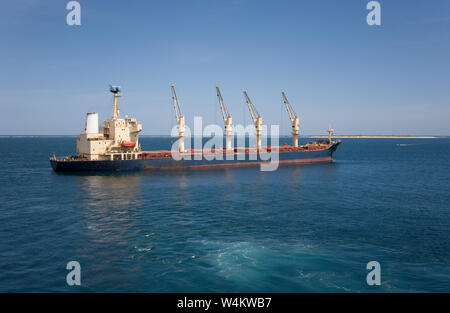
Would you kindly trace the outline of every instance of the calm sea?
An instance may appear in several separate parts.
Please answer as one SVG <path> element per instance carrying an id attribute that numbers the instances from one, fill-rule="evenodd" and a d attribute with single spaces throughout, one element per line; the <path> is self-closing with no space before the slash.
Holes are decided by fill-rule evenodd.
<path id="1" fill-rule="evenodd" d="M 384 292 L 427 291 L 450 292 L 450 139 L 344 139 L 332 164 L 285 166 L 274 172 L 260 172 L 258 167 L 126 174 L 80 175 L 55 174 L 51 169 L 47 156 L 54 152 L 58 155 L 74 154 L 75 137 L 37 137 L 33 138 L 1 137 L 0 142 L 0 292 L 54 291 L 115 292 L 314 292 L 380 291 Z M 66 282 L 66 264 L 73 259 L 81 264 L 81 287 L 69 287 Z M 366 281 L 368 261 L 378 261 L 381 266 L 381 286 L 368 286 Z M 143 149 L 161 149 L 170 147 L 170 138 L 148 138 L 142 138 Z"/>

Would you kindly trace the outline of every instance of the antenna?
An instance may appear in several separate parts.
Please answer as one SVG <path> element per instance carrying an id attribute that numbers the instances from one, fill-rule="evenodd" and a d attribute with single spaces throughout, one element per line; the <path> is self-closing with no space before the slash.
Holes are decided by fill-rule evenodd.
<path id="1" fill-rule="evenodd" d="M 120 86 L 117 86 L 109 85 L 110 87 L 110 92 L 114 93 L 115 94 L 120 93 Z"/>
<path id="2" fill-rule="evenodd" d="M 121 92 L 120 91 L 120 86 L 117 86 L 109 85 L 110 87 L 110 93 L 111 91 L 114 95 L 114 101 L 113 114 L 113 118 L 115 121 L 118 117 L 119 113 L 118 102 L 118 98 L 122 96 Z"/>
<path id="3" fill-rule="evenodd" d="M 335 130 L 331 128 L 331 120 L 329 120 L 329 124 L 328 135 L 329 133 L 328 137 L 328 141 L 330 145 L 332 142 L 332 134 L 334 131 Z"/>

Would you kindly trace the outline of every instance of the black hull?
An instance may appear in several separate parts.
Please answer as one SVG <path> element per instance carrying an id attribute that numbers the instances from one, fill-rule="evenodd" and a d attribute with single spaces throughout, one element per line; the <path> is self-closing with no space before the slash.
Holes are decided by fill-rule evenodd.
<path id="1" fill-rule="evenodd" d="M 260 158 L 261 155 L 251 154 L 246 156 L 246 160 L 238 160 L 235 154 L 235 159 L 231 160 L 216 160 L 207 160 L 203 158 L 202 160 L 175 160 L 171 157 L 167 158 L 155 158 L 131 160 L 117 160 L 95 161 L 50 159 L 51 166 L 55 172 L 106 172 L 129 171 L 156 170 L 167 170 L 190 169 L 228 167 L 249 166 L 255 166 L 268 162 Z M 301 164 L 327 162 L 331 162 L 333 153 L 336 151 L 339 141 L 327 149 L 320 150 L 281 152 L 279 154 L 279 164 Z"/>

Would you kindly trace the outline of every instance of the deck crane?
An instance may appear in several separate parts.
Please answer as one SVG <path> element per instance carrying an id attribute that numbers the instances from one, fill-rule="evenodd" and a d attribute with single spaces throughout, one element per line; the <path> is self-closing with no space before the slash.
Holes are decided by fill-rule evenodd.
<path id="1" fill-rule="evenodd" d="M 232 146 L 231 141 L 233 132 L 232 129 L 232 117 L 228 112 L 227 108 L 224 103 L 219 87 L 216 84 L 216 89 L 219 102 L 222 115 L 225 126 L 226 142 L 226 150 L 231 150 Z"/>
<path id="2" fill-rule="evenodd" d="M 299 119 L 297 115 L 296 115 L 288 101 L 284 91 L 281 91 L 284 103 L 290 119 L 292 126 L 293 146 L 298 147 L 299 126 Z"/>
<path id="3" fill-rule="evenodd" d="M 249 98 L 246 91 L 244 90 L 243 92 L 246 99 L 247 104 L 254 124 L 255 125 L 257 141 L 257 149 L 261 149 L 261 144 L 262 118 L 259 114 Z"/>
<path id="4" fill-rule="evenodd" d="M 176 119 L 178 130 L 179 136 L 178 134 L 179 140 L 178 139 L 179 148 L 179 152 L 182 152 L 181 153 L 185 151 L 184 141 L 185 123 L 185 119 L 183 114 L 182 113 L 180 105 L 175 91 L 175 87 L 173 83 L 171 86 L 173 103 Z"/>

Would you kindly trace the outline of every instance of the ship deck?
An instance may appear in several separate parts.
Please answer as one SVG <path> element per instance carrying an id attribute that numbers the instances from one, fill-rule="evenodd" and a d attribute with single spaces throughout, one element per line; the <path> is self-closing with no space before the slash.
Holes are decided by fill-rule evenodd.
<path id="1" fill-rule="evenodd" d="M 223 153 L 224 154 L 244 154 L 263 153 L 268 152 L 277 151 L 281 153 L 286 152 L 313 151 L 329 149 L 330 145 L 305 145 L 296 147 L 286 145 L 282 146 L 273 146 L 263 147 L 262 149 L 252 148 L 234 148 L 232 151 L 221 148 L 222 149 L 190 149 L 182 154 L 201 155 L 211 155 Z M 142 151 L 142 158 L 149 159 L 155 158 L 159 158 L 172 157 L 172 150 L 152 150 L 150 151 Z"/>
<path id="2" fill-rule="evenodd" d="M 185 153 L 173 152 L 170 150 L 161 150 L 134 152 L 133 156 L 123 153 L 120 159 L 111 157 L 111 159 L 92 160 L 79 156 L 62 157 L 58 158 L 54 157 L 50 158 L 50 162 L 54 170 L 63 172 L 90 171 L 128 171 L 151 170 L 182 169 L 223 167 L 251 166 L 266 163 L 271 163 L 272 156 L 267 154 L 274 151 L 275 155 L 276 164 L 303 164 L 308 163 L 331 162 L 333 153 L 341 142 L 337 141 L 330 144 L 326 144 L 320 143 L 295 147 L 284 145 L 286 146 L 267 147 L 262 149 L 250 148 L 236 148 L 232 150 L 216 149 L 190 149 Z"/>
<path id="3" fill-rule="evenodd" d="M 304 145 L 296 147 L 287 145 L 279 146 L 268 146 L 260 149 L 254 148 L 247 148 L 241 147 L 228 150 L 222 148 L 216 149 L 190 149 L 183 153 L 173 152 L 170 150 L 152 150 L 148 151 L 134 152 L 138 157 L 132 159 L 162 159 L 171 158 L 177 155 L 181 155 L 185 156 L 189 154 L 194 157 L 199 155 L 203 156 L 220 154 L 227 155 L 240 155 L 245 154 L 245 155 L 266 153 L 270 153 L 276 151 L 280 153 L 316 151 L 326 150 L 340 141 L 330 144 L 323 142 L 314 142 Z M 51 159 L 60 162 L 90 161 L 88 158 L 79 156 L 71 156 L 57 157 L 53 156 Z M 126 151 L 125 153 L 116 153 L 119 154 L 127 155 Z"/>

